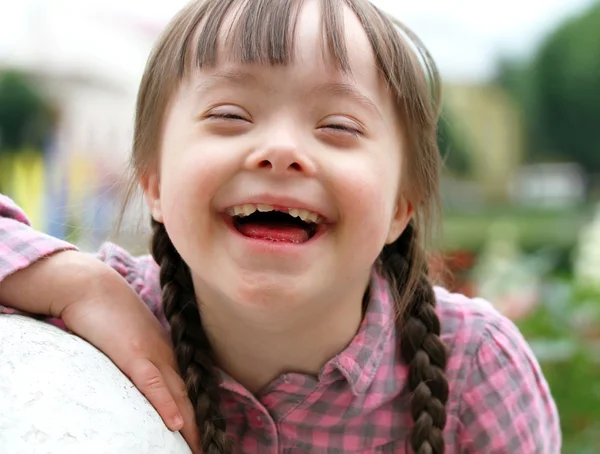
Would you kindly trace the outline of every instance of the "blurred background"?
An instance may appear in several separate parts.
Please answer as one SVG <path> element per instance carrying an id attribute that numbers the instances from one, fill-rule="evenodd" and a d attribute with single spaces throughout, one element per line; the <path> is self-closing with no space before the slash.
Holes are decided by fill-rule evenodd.
<path id="1" fill-rule="evenodd" d="M 492 3 L 473 0 L 403 2 L 380 0 L 374 2 L 411 26 L 430 49 L 442 72 L 445 99 L 439 134 L 440 148 L 446 163 L 443 180 L 445 221 L 436 246 L 442 252 L 431 259 L 433 267 L 448 269 L 446 285 L 458 291 L 487 298 L 519 325 L 543 366 L 561 414 L 565 454 L 600 453 L 600 185 L 600 2 L 591 0 L 508 0 Z M 0 0 L 0 192 L 12 197 L 27 212 L 36 228 L 91 250 L 113 235 L 120 204 L 130 143 L 136 90 L 150 47 L 168 20 L 184 4 L 183 0 Z M 146 250 L 146 236 L 139 226 L 141 204 L 137 205 L 119 232 L 118 242 L 139 253 Z"/>

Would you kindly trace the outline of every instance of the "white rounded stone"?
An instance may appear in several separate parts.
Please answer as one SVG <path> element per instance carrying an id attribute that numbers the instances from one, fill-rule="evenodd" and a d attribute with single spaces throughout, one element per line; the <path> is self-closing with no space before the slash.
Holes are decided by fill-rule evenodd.
<path id="1" fill-rule="evenodd" d="M 48 324 L 18 315 L 0 315 L 0 454 L 191 454 L 190 450 L 181 435 L 168 430 L 153 407 L 121 371 L 101 352 L 80 338 Z"/>

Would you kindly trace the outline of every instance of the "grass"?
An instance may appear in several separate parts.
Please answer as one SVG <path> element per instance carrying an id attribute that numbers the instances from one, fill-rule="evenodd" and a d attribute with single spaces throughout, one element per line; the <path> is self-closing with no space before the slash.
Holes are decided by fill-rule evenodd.
<path id="1" fill-rule="evenodd" d="M 536 249 L 549 247 L 566 248 L 573 246 L 577 241 L 580 230 L 591 219 L 592 211 L 591 207 L 586 206 L 562 210 L 540 210 L 513 208 L 498 208 L 475 212 L 466 212 L 450 211 L 445 213 L 443 224 L 442 236 L 438 244 L 444 250 L 466 249 L 475 251 L 480 249 L 489 236 L 492 225 L 509 226 L 515 230 L 520 243 L 524 249 Z"/>
<path id="2" fill-rule="evenodd" d="M 578 288 L 569 276 L 554 279 L 553 283 L 548 285 L 544 294 L 543 303 L 527 318 L 517 322 L 521 331 L 532 347 L 538 358 L 558 408 L 563 436 L 563 452 L 571 454 L 590 454 L 600 452 L 600 366 L 597 334 L 584 329 L 586 325 L 596 326 L 599 314 L 600 292 L 596 289 L 588 289 Z M 540 350 L 541 344 L 545 344 L 545 348 Z M 586 315 L 586 320 L 582 319 L 581 315 Z"/>

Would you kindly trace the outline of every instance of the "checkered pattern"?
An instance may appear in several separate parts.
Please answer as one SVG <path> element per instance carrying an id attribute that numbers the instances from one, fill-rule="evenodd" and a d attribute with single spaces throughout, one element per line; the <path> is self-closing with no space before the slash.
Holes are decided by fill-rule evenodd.
<path id="1" fill-rule="evenodd" d="M 406 366 L 399 360 L 398 340 L 387 283 L 377 276 L 373 276 L 373 295 L 360 330 L 349 346 L 325 365 L 317 378 L 291 373 L 278 378 L 258 395 L 253 395 L 225 374 L 222 387 L 223 408 L 228 422 L 228 430 L 237 442 L 237 452 L 252 453 L 320 454 L 347 453 L 408 453 L 407 436 L 411 426 Z M 522 454 L 560 454 L 561 438 L 557 410 L 535 357 L 515 326 L 483 300 L 471 299 L 436 288 L 439 314 L 443 329 L 443 338 L 451 351 L 447 374 L 450 385 L 447 426 L 445 432 L 447 453 Z M 0 199 L 0 280 L 41 258 L 73 246 L 35 231 L 29 227 L 26 216 L 8 199 L 4 197 Z M 158 267 L 149 256 L 135 258 L 115 245 L 105 244 L 97 256 L 116 270 L 127 280 L 166 327 L 166 322 L 161 307 Z M 0 312 L 12 312 L 7 308 L 0 308 Z"/>

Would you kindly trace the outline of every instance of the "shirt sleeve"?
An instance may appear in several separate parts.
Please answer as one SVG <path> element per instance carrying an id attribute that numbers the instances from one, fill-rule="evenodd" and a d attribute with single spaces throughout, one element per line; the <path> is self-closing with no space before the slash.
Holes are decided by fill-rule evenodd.
<path id="1" fill-rule="evenodd" d="M 562 441 L 557 409 L 539 364 L 530 348 L 514 324 L 507 319 L 503 319 L 488 326 L 482 337 L 472 362 L 459 410 L 460 428 L 459 432 L 460 452 L 464 454 L 504 454 L 509 453 L 532 454 L 560 454 Z"/>
<path id="2" fill-rule="evenodd" d="M 0 282 L 10 275 L 36 262 L 40 259 L 61 251 L 78 249 L 75 246 L 37 231 L 31 228 L 29 220 L 23 211 L 9 198 L 0 194 Z"/>
<path id="3" fill-rule="evenodd" d="M 39 260 L 59 252 L 69 250 L 78 250 L 74 245 L 42 233 L 32 228 L 26 214 L 9 198 L 0 194 L 0 282 L 10 275 L 35 263 Z M 95 255 L 99 259 L 117 271 L 132 287 L 165 327 L 166 321 L 162 310 L 161 299 L 161 291 L 158 278 L 158 266 L 150 255 L 135 257 L 123 249 L 111 243 L 104 243 Z M 0 306 L 0 313 L 19 313 L 11 308 Z M 64 327 L 61 322 L 54 319 L 46 319 L 57 326 Z"/>

